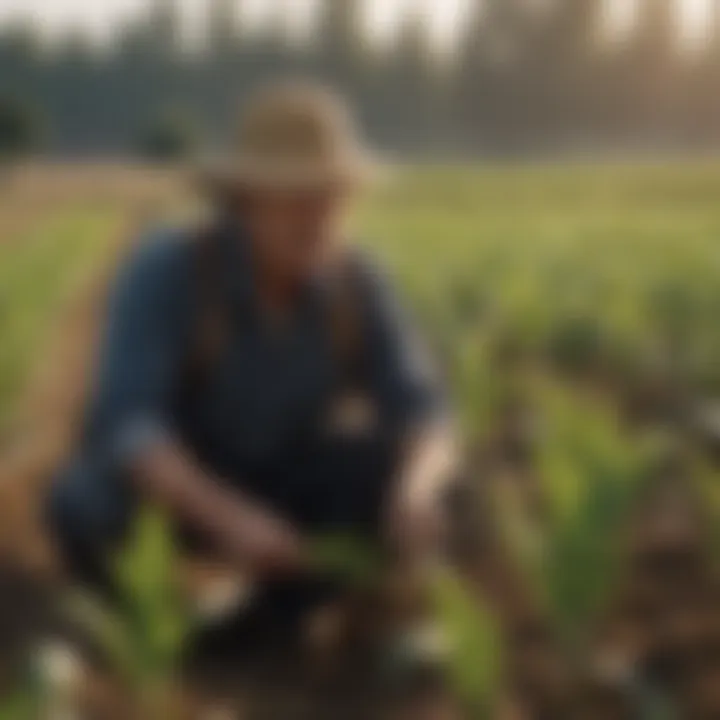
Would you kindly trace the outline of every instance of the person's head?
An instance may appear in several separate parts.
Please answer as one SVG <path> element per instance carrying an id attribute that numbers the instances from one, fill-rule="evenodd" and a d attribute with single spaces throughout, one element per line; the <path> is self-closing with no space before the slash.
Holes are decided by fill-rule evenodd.
<path id="1" fill-rule="evenodd" d="M 290 188 L 250 188 L 235 197 L 235 207 L 247 232 L 259 261 L 276 275 L 299 281 L 311 275 L 324 264 L 346 237 L 352 202 L 355 192 L 354 188 L 342 185 L 329 186 L 308 189 Z"/>
<path id="2" fill-rule="evenodd" d="M 218 182 L 222 197 L 247 230 L 259 259 L 278 274 L 299 279 L 313 273 L 346 237 L 349 213 L 356 195 L 368 177 L 369 163 L 349 111 L 341 99 L 322 87 L 305 83 L 271 85 L 250 101 L 241 121 L 237 138 L 237 148 L 228 168 Z"/>

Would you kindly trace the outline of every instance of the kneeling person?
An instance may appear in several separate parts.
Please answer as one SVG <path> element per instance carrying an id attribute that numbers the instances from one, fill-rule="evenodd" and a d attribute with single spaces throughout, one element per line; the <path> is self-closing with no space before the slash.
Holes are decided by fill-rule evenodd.
<path id="1" fill-rule="evenodd" d="M 348 212 L 367 168 L 348 113 L 339 100 L 317 87 L 289 85 L 268 88 L 256 98 L 240 125 L 238 147 L 229 166 L 205 177 L 215 203 L 216 215 L 207 229 L 162 231 L 142 242 L 122 271 L 112 297 L 97 383 L 83 437 L 73 462 L 54 485 L 49 519 L 71 570 L 95 584 L 106 585 L 107 553 L 121 542 L 140 501 L 154 502 L 188 535 L 266 586 L 298 587 L 309 565 L 307 539 L 317 534 L 352 531 L 385 540 L 394 551 L 411 560 L 433 549 L 445 474 L 446 410 L 441 391 L 391 290 L 368 261 L 346 242 Z"/>

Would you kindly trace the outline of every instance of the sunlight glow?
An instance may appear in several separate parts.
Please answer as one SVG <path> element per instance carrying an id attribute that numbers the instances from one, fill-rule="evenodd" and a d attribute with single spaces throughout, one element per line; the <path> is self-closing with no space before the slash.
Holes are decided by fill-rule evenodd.
<path id="1" fill-rule="evenodd" d="M 713 9 L 714 0 L 682 0 L 683 20 L 686 32 L 689 37 L 698 39 L 702 39 L 707 36 L 708 30 L 708 19 Z"/>
<path id="2" fill-rule="evenodd" d="M 409 0 L 368 0 L 366 7 L 366 21 L 373 40 L 376 40 L 382 43 L 391 37 L 393 29 L 396 25 L 402 14 L 409 6 Z"/>
<path id="3" fill-rule="evenodd" d="M 16 18 L 29 19 L 38 26 L 45 35 L 51 37 L 64 34 L 71 28 L 77 28 L 89 34 L 99 42 L 105 42 L 127 18 L 148 12 L 153 0 L 0 0 L 0 23 Z M 428 15 L 431 40 L 446 48 L 451 42 L 473 0 L 365 0 L 366 24 L 373 40 L 385 43 L 391 36 L 404 12 L 420 6 Z M 261 26 L 278 18 L 286 19 L 289 28 L 306 28 L 312 19 L 318 0 L 236 0 L 250 26 Z M 701 39 L 707 31 L 709 12 L 714 0 L 677 0 L 683 34 L 694 39 Z M 611 26 L 622 31 L 632 25 L 638 3 L 648 0 L 605 0 L 608 4 L 608 15 Z M 199 27 L 198 22 L 208 5 L 208 0 L 177 0 L 186 24 L 195 35 Z"/>
<path id="4" fill-rule="evenodd" d="M 707 36 L 708 28 L 708 20 L 715 0 L 676 0 L 681 33 L 683 37 L 692 41 L 702 40 Z M 631 28 L 636 18 L 639 6 L 649 0 L 607 0 L 608 6 L 608 13 L 611 27 L 623 33 Z"/>

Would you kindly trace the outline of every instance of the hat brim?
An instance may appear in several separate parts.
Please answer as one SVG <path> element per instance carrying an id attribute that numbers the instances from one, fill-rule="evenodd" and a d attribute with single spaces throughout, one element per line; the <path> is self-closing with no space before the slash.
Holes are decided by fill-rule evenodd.
<path id="1" fill-rule="evenodd" d="M 201 185 L 211 192 L 224 192 L 248 189 L 319 189 L 341 185 L 346 186 L 365 186 L 377 183 L 389 173 L 387 167 L 376 158 L 368 154 L 358 154 L 332 162 L 284 162 L 270 163 L 247 157 L 236 158 L 229 161 L 216 158 L 206 159 L 197 165 L 195 174 Z"/>

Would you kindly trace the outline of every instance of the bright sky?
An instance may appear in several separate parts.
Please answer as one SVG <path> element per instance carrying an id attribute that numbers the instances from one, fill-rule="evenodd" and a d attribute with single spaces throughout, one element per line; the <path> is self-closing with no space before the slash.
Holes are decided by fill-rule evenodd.
<path id="1" fill-rule="evenodd" d="M 682 24 L 685 35 L 690 38 L 702 38 L 707 30 L 707 21 L 713 5 L 717 0 L 676 0 L 679 13 L 679 20 Z M 637 3 L 630 0 L 608 0 L 610 15 L 613 21 L 620 27 L 631 25 L 635 14 Z"/>
<path id="2" fill-rule="evenodd" d="M 98 40 L 112 36 L 112 28 L 125 18 L 143 12 L 149 6 L 149 0 L 0 0 L 0 22 L 15 17 L 31 17 L 50 35 L 62 34 L 68 27 L 79 26 L 90 31 Z M 430 14 L 432 34 L 440 45 L 450 40 L 458 27 L 471 0 L 366 0 L 368 24 L 374 35 L 381 37 L 391 34 L 398 18 L 405 10 L 417 8 Z M 260 23 L 272 16 L 293 17 L 300 26 L 310 17 L 316 0 L 238 0 L 249 18 Z M 678 0 L 684 26 L 691 36 L 702 35 L 708 9 L 714 0 Z M 196 25 L 192 18 L 200 18 L 208 0 L 178 0 L 189 25 Z M 621 23 L 632 17 L 633 7 L 631 0 L 609 0 L 612 16 Z"/>

